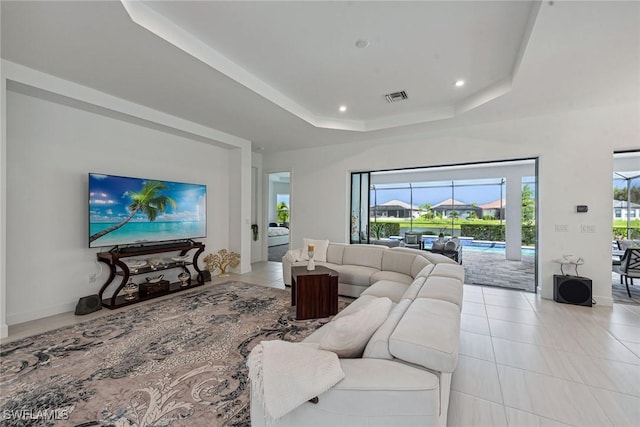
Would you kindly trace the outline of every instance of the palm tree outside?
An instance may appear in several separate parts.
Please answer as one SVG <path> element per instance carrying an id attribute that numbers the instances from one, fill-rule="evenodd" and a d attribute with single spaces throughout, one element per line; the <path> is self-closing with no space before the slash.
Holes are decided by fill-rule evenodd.
<path id="1" fill-rule="evenodd" d="M 143 212 L 150 221 L 154 221 L 160 213 L 164 213 L 169 205 L 174 208 L 178 205 L 173 199 L 165 195 L 159 194 L 164 190 L 169 189 L 166 184 L 156 181 L 149 181 L 144 184 L 141 191 L 137 193 L 131 191 L 128 195 L 132 201 L 128 206 L 129 214 L 124 220 L 117 224 L 92 235 L 89 239 L 89 242 L 93 242 L 99 238 L 120 228 L 128 222 L 139 212 Z"/>

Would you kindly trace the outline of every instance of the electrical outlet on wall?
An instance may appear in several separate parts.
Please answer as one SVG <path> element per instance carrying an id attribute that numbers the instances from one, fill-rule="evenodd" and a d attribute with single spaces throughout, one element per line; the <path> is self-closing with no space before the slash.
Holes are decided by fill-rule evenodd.
<path id="1" fill-rule="evenodd" d="M 569 230 L 569 225 L 567 224 L 555 224 L 555 231 L 558 232 L 568 232 Z"/>
<path id="2" fill-rule="evenodd" d="M 581 227 L 581 232 L 584 233 L 595 233 L 596 231 L 596 227 L 595 225 L 587 224 L 582 224 Z"/>
<path id="3" fill-rule="evenodd" d="M 97 279 L 97 274 L 93 273 L 92 273 L 88 275 L 88 279 L 89 283 L 95 283 Z"/>

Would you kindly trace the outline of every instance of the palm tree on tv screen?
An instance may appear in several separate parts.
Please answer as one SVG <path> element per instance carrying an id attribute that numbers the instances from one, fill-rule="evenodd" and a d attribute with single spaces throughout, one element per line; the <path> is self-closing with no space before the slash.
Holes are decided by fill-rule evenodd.
<path id="1" fill-rule="evenodd" d="M 144 184 L 141 191 L 137 193 L 129 191 L 128 195 L 132 200 L 128 207 L 130 213 L 127 218 L 115 225 L 105 229 L 93 235 L 89 239 L 90 242 L 94 241 L 103 236 L 124 226 L 127 222 L 131 220 L 137 212 L 142 211 L 147 217 L 149 221 L 153 221 L 157 218 L 158 214 L 165 212 L 169 205 L 175 208 L 177 205 L 173 199 L 159 193 L 164 190 L 169 189 L 167 185 L 163 183 L 155 181 L 151 181 Z"/>

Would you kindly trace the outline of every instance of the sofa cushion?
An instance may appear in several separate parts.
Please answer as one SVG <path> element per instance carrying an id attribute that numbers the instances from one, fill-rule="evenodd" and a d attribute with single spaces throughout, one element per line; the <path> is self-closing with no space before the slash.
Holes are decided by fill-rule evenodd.
<path id="1" fill-rule="evenodd" d="M 349 283 L 344 283 L 339 281 L 338 286 L 338 294 L 344 296 L 355 298 L 358 298 L 361 294 L 368 286 L 353 285 Z"/>
<path id="2" fill-rule="evenodd" d="M 414 278 L 423 277 L 428 277 L 431 273 L 433 269 L 436 266 L 433 264 L 429 264 L 420 270 L 414 277 Z"/>
<path id="3" fill-rule="evenodd" d="M 416 256 L 412 254 L 393 251 L 383 251 L 382 258 L 382 266 L 381 270 L 402 273 L 406 275 L 411 275 L 411 268 Z"/>
<path id="4" fill-rule="evenodd" d="M 347 358 L 360 357 L 366 345 L 374 333 L 386 319 L 392 304 L 391 299 L 382 297 L 372 300 L 351 314 L 345 315 L 325 325 L 326 330 L 320 341 L 320 348 L 326 350 L 334 352 L 340 357 Z"/>
<path id="5" fill-rule="evenodd" d="M 329 244 L 329 240 L 317 240 L 305 238 L 303 239 L 304 243 L 301 253 L 301 257 L 304 261 L 309 259 L 308 253 L 308 249 L 311 244 L 314 248 L 314 261 L 326 262 L 327 258 L 326 257 L 327 251 Z"/>
<path id="6" fill-rule="evenodd" d="M 331 320 L 336 320 L 342 317 L 347 315 L 352 314 L 362 308 L 369 303 L 379 297 L 374 296 L 370 295 L 358 298 L 351 303 L 344 309 L 336 314 Z M 308 343 L 319 343 L 322 337 L 327 331 L 327 329 L 328 323 L 317 329 L 303 340 L 303 342 Z"/>
<path id="7" fill-rule="evenodd" d="M 277 421 L 276 425 L 295 426 L 387 426 L 402 425 L 406 426 L 429 425 L 437 425 L 441 408 L 441 389 L 438 376 L 425 370 L 388 360 L 374 359 L 341 359 L 340 363 L 346 377 L 319 397 L 318 404 L 306 403 Z M 259 405 L 252 405 L 252 419 L 260 420 L 252 424 L 264 425 L 264 414 Z"/>
<path id="8" fill-rule="evenodd" d="M 389 350 L 389 338 L 392 333 L 412 301 L 405 298 L 392 308 L 383 324 L 379 327 L 368 342 L 363 354 L 363 358 L 394 359 Z"/>
<path id="9" fill-rule="evenodd" d="M 418 298 L 428 298 L 451 302 L 461 308 L 463 296 L 463 284 L 457 279 L 447 277 L 431 276 L 426 279 L 426 281 L 417 295 Z"/>
<path id="10" fill-rule="evenodd" d="M 394 281 L 386 280 L 382 280 L 375 283 L 362 292 L 361 296 L 372 295 L 378 297 L 385 297 L 389 298 L 392 302 L 398 303 L 401 299 L 409 285 L 402 283 Z"/>
<path id="11" fill-rule="evenodd" d="M 436 265 L 430 275 L 430 276 L 434 276 L 449 277 L 457 279 L 464 283 L 464 269 L 458 264 L 454 262 L 454 264 L 447 264 L 441 263 Z"/>
<path id="12" fill-rule="evenodd" d="M 382 258 L 383 252 L 391 249 L 383 246 L 369 245 L 355 244 L 345 247 L 342 262 L 343 265 L 354 265 L 374 268 L 378 270 L 382 270 Z"/>
<path id="13" fill-rule="evenodd" d="M 458 346 L 460 330 L 460 311 L 458 306 L 450 302 L 424 298 L 416 298 L 409 307 L 389 338 L 389 350 L 392 355 L 407 362 L 414 363 L 435 371 L 448 372 L 453 372 L 456 366 L 458 357 Z"/>
<path id="14" fill-rule="evenodd" d="M 349 315 L 363 308 L 374 300 L 380 297 L 379 296 L 371 295 L 363 295 L 352 302 L 346 307 L 335 315 L 331 320 L 336 320 L 346 315 Z"/>
<path id="15" fill-rule="evenodd" d="M 356 265 L 345 264 L 343 265 L 337 265 L 335 270 L 339 273 L 339 282 L 353 284 L 351 285 L 365 286 L 365 287 L 370 285 L 370 276 L 380 270 L 371 267 Z"/>
<path id="16" fill-rule="evenodd" d="M 401 297 L 402 300 L 407 299 L 412 300 L 416 298 L 419 292 L 425 283 L 426 277 L 421 276 L 416 278 Z"/>
<path id="17" fill-rule="evenodd" d="M 327 249 L 327 254 L 326 258 L 328 262 L 335 264 L 342 264 L 343 255 L 345 247 L 349 245 L 346 244 L 330 243 Z"/>
<path id="18" fill-rule="evenodd" d="M 397 272 L 391 271 L 383 271 L 385 270 L 376 272 L 370 276 L 370 284 L 374 284 L 379 281 L 384 280 L 396 281 L 408 285 L 412 282 L 413 278 L 409 275 Z"/>
<path id="19" fill-rule="evenodd" d="M 413 278 L 417 277 L 424 269 L 426 267 L 433 267 L 432 263 L 422 256 L 416 256 L 412 264 L 411 269 L 411 273 L 410 273 Z"/>

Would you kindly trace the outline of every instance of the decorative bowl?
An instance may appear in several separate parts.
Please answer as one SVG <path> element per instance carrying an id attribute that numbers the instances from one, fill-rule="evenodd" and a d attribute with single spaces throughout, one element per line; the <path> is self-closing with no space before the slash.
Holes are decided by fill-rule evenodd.
<path id="1" fill-rule="evenodd" d="M 125 295 L 125 300 L 132 300 L 136 298 L 134 295 L 138 290 L 138 285 L 136 284 L 130 279 L 128 283 L 123 287 L 122 291 Z"/>
<path id="2" fill-rule="evenodd" d="M 147 261 L 138 259 L 126 259 L 128 260 L 123 260 L 123 263 L 129 267 L 134 269 L 143 267 L 147 265 Z"/>
<path id="3" fill-rule="evenodd" d="M 184 287 L 189 285 L 189 283 L 188 283 L 191 278 L 191 276 L 189 273 L 183 272 L 178 275 L 178 279 L 179 279 L 181 283 L 181 287 Z"/>
<path id="4" fill-rule="evenodd" d="M 164 275 L 162 273 L 161 275 L 154 277 L 147 277 L 145 278 L 148 283 L 158 283 L 163 279 Z"/>

